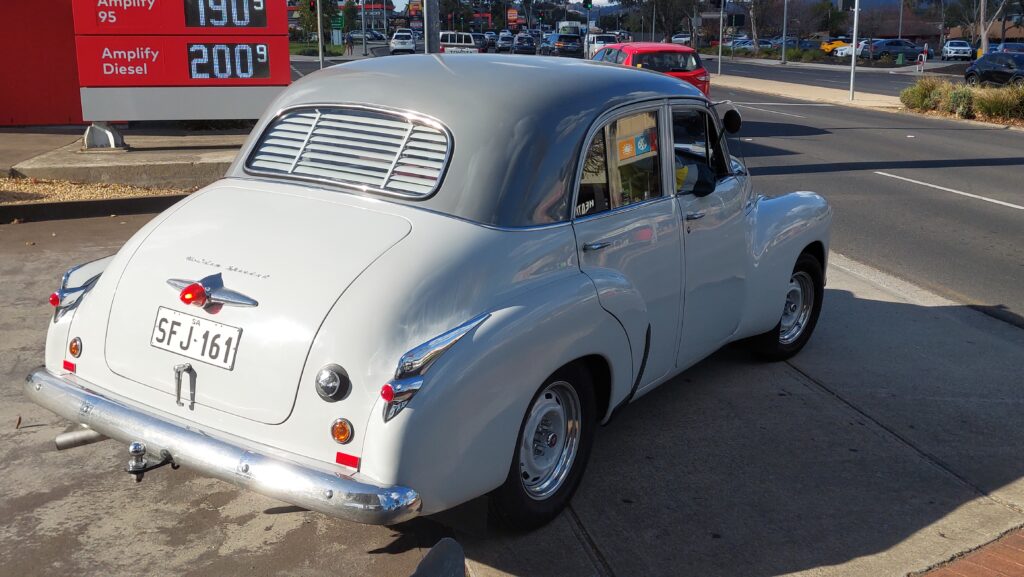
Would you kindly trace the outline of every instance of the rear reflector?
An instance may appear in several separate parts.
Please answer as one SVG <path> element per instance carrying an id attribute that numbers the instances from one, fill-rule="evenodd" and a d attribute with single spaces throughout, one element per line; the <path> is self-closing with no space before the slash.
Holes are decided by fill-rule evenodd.
<path id="1" fill-rule="evenodd" d="M 341 452 L 336 452 L 336 463 L 349 467 L 356 469 L 358 469 L 360 460 L 359 457 L 354 456 L 346 454 Z"/>
<path id="2" fill-rule="evenodd" d="M 70 361 L 64 359 L 63 364 L 63 369 L 70 372 L 74 373 L 76 370 L 76 364 Z"/>

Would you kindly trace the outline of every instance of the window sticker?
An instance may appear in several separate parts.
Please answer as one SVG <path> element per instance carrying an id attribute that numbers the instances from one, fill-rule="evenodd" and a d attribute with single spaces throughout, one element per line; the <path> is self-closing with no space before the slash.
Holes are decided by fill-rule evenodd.
<path id="1" fill-rule="evenodd" d="M 618 139 L 617 143 L 618 159 L 621 162 L 630 160 L 643 158 L 657 152 L 657 132 L 656 128 L 650 128 L 638 134 Z"/>

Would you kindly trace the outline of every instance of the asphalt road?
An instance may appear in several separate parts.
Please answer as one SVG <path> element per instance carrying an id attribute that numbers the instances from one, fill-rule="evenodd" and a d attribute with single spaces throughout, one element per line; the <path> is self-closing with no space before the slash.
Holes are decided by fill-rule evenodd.
<path id="1" fill-rule="evenodd" d="M 837 66 L 835 70 L 793 66 L 755 64 L 733 61 L 726 56 L 722 63 L 722 74 L 792 83 L 836 89 L 849 89 L 850 68 Z M 917 79 L 914 75 L 892 74 L 887 71 L 865 70 L 858 68 L 855 87 L 858 91 L 876 94 L 898 96 L 903 89 L 914 84 Z M 705 65 L 711 72 L 717 72 L 717 58 L 704 57 Z"/>
<path id="2" fill-rule="evenodd" d="M 745 119 L 739 147 L 755 177 L 755 186 L 769 195 L 796 190 L 814 190 L 824 195 L 834 207 L 833 250 L 1024 328 L 1024 164 L 1024 131 L 964 122 L 799 101 L 736 90 L 718 89 L 715 97 L 736 101 Z"/>

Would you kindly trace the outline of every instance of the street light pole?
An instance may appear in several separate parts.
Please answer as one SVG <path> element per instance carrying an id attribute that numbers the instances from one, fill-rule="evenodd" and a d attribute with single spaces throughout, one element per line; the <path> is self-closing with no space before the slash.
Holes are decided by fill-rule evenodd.
<path id="1" fill-rule="evenodd" d="M 855 96 L 855 77 L 857 53 L 857 45 L 859 29 L 859 12 L 860 0 L 855 0 L 854 11 L 854 19 L 853 36 L 851 46 L 851 66 L 849 96 L 851 101 L 853 101 Z"/>
<path id="2" fill-rule="evenodd" d="M 900 0 L 900 9 L 898 29 L 898 39 L 902 39 L 902 29 L 903 17 L 904 5 L 903 0 Z"/>
<path id="3" fill-rule="evenodd" d="M 316 0 L 317 35 L 318 37 L 318 57 L 320 70 L 324 68 L 323 34 L 322 33 L 322 19 L 321 0 Z"/>
<path id="4" fill-rule="evenodd" d="M 717 73 L 720 77 L 722 73 L 723 44 L 724 38 L 724 18 L 725 10 L 724 12 L 725 0 L 720 0 L 720 23 L 718 39 L 718 54 Z"/>
<path id="5" fill-rule="evenodd" d="M 365 6 L 366 0 L 361 0 L 360 4 L 361 4 L 362 35 L 363 55 L 364 57 L 368 55 L 366 35 L 366 15 Z M 337 0 L 330 0 L 335 1 Z"/>
<path id="6" fill-rule="evenodd" d="M 784 0 L 784 6 L 783 23 L 782 34 L 781 57 L 781 64 L 786 65 L 787 36 L 788 12 L 788 0 Z"/>

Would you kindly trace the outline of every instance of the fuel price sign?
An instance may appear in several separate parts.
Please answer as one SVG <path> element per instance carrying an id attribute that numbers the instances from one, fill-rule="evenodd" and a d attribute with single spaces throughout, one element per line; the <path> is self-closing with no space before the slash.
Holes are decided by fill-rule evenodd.
<path id="1" fill-rule="evenodd" d="M 72 0 L 76 34 L 77 60 L 84 118 L 88 120 L 140 120 L 153 119 L 256 118 L 291 79 L 286 0 Z"/>

